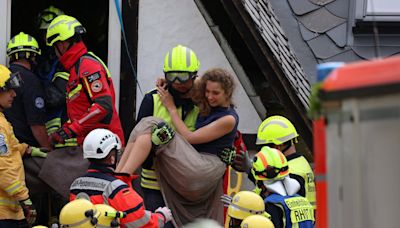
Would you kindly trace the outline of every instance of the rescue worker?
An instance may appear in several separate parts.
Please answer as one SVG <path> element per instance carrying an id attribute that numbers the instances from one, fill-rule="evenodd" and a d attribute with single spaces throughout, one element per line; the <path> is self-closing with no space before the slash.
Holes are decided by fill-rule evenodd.
<path id="1" fill-rule="evenodd" d="M 45 98 L 44 90 L 38 77 L 33 73 L 33 69 L 36 65 L 36 57 L 41 54 L 37 41 L 31 36 L 22 32 L 20 32 L 9 41 L 7 47 L 7 54 L 10 59 L 10 69 L 12 73 L 19 72 L 24 83 L 21 87 L 15 90 L 17 96 L 14 100 L 12 107 L 4 112 L 5 116 L 12 125 L 16 136 L 19 141 L 23 142 L 36 147 L 44 147 L 49 149 L 51 148 L 46 129 L 45 124 L 46 119 Z"/>
<path id="2" fill-rule="evenodd" d="M 191 97 L 195 79 L 200 66 L 200 63 L 194 51 L 181 45 L 178 45 L 166 54 L 163 69 L 168 90 L 173 98 L 179 114 L 187 127 L 191 130 L 195 130 L 195 125 L 199 110 L 193 103 Z M 147 209 L 153 210 L 166 205 L 161 194 L 159 184 L 157 180 L 154 164 L 154 153 L 151 153 L 142 165 L 141 180 L 141 185 L 144 196 L 145 205 Z M 175 128 L 172 122 L 171 117 L 167 109 L 161 101 L 156 89 L 155 89 L 145 95 L 143 99 L 138 113 L 137 122 L 140 122 L 141 118 L 152 116 L 163 119 L 170 127 Z M 117 170 L 121 168 L 126 161 L 122 160 Z M 173 226 L 168 224 L 167 227 Z"/>
<path id="3" fill-rule="evenodd" d="M 24 227 L 28 227 L 28 223 L 32 225 L 36 217 L 36 211 L 29 196 L 29 191 L 25 184 L 25 175 L 22 160 L 22 156 L 27 155 L 42 157 L 46 157 L 47 154 L 34 147 L 31 147 L 24 143 L 20 143 L 14 134 L 12 126 L 6 119 L 3 112 L 11 107 L 16 96 L 14 89 L 21 87 L 22 82 L 19 73 L 12 73 L 4 66 L 0 64 L 0 168 L 0 174 L 1 178 L 0 185 L 0 227 L 17 228 Z"/>
<path id="4" fill-rule="evenodd" d="M 239 228 L 243 220 L 249 216 L 254 215 L 261 215 L 268 218 L 271 216 L 265 212 L 265 207 L 263 199 L 257 194 L 253 192 L 249 191 L 240 191 L 232 197 L 225 195 L 221 199 L 225 205 L 228 205 L 228 218 L 229 228 Z"/>
<path id="5" fill-rule="evenodd" d="M 289 228 L 293 227 L 306 228 L 313 227 L 314 217 L 314 211 L 312 206 L 306 198 L 296 194 L 300 187 L 298 181 L 289 177 L 289 168 L 288 163 L 284 155 L 279 150 L 265 146 L 256 155 L 253 162 L 251 172 L 259 193 L 262 198 L 264 198 L 266 210 L 271 216 L 271 219 L 275 227 L 282 227 Z"/>
<path id="6" fill-rule="evenodd" d="M 298 142 L 297 137 L 299 136 L 293 124 L 285 117 L 276 115 L 277 116 L 272 116 L 264 120 L 260 125 L 258 129 L 256 145 L 263 146 L 268 146 L 282 151 L 288 161 L 290 177 L 296 179 L 300 184 L 300 189 L 298 193 L 300 195 L 307 198 L 307 199 L 315 209 L 316 203 L 316 194 L 315 190 L 314 174 L 312 169 L 305 157 L 298 152 L 296 150 L 295 144 Z M 251 161 L 248 157 L 247 154 L 242 152 L 237 158 L 246 160 L 244 163 L 245 168 L 241 168 L 248 171 L 248 174 L 251 167 Z M 248 178 L 252 178 L 250 174 Z"/>
<path id="7" fill-rule="evenodd" d="M 60 213 L 59 218 L 61 228 L 91 228 L 96 226 L 98 222 L 99 212 L 93 204 L 89 201 L 85 199 L 77 199 L 70 202 L 65 205 L 62 209 Z"/>
<path id="8" fill-rule="evenodd" d="M 83 146 L 84 156 L 91 162 L 87 173 L 82 177 L 76 179 L 72 184 L 70 190 L 70 199 L 71 201 L 77 198 L 84 198 L 88 199 L 95 204 L 101 204 L 105 203 L 119 211 L 126 212 L 126 216 L 120 219 L 121 227 L 163 227 L 165 223 L 172 219 L 171 211 L 166 207 L 156 209 L 154 214 L 146 210 L 143 204 L 143 199 L 129 186 L 125 183 L 131 183 L 132 178 L 128 175 L 118 174 L 114 173 L 113 168 L 115 168 L 118 153 L 121 148 L 121 143 L 117 135 L 106 129 L 95 129 L 86 136 Z"/>
<path id="9" fill-rule="evenodd" d="M 37 22 L 39 33 L 42 48 L 42 52 L 38 59 L 38 65 L 36 69 L 36 72 L 44 85 L 47 117 L 46 125 L 47 133 L 50 135 L 56 131 L 68 120 L 66 102 L 66 87 L 69 77 L 69 73 L 63 68 L 58 59 L 53 48 L 46 45 L 46 34 L 48 26 L 54 18 L 60 15 L 64 15 L 64 12 L 60 9 L 53 6 L 50 6 L 45 9 L 38 15 Z M 76 138 L 66 139 L 64 144 L 59 143 L 54 145 L 55 148 L 72 147 L 77 146 Z"/>
<path id="10" fill-rule="evenodd" d="M 240 227 L 243 228 L 274 228 L 274 226 L 270 219 L 260 215 L 251 215 L 244 219 Z"/>
<path id="11" fill-rule="evenodd" d="M 47 30 L 46 39 L 47 45 L 53 47 L 62 65 L 70 74 L 66 89 L 67 93 L 67 111 L 70 122 L 64 123 L 62 127 L 50 135 L 50 139 L 53 144 L 62 143 L 67 139 L 76 137 L 79 145 L 82 145 L 85 136 L 92 130 L 98 128 L 107 128 L 119 136 L 124 146 L 124 136 L 119 117 L 115 107 L 115 94 L 111 76 L 106 65 L 96 56 L 92 53 L 88 51 L 81 37 L 86 31 L 80 22 L 76 19 L 70 16 L 64 15 L 59 15 L 50 24 Z"/>

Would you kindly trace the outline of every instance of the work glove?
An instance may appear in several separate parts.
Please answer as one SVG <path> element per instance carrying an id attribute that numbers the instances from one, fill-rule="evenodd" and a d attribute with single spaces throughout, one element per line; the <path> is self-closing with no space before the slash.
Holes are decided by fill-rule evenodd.
<path id="1" fill-rule="evenodd" d="M 156 146 L 158 146 L 166 144 L 174 138 L 175 132 L 168 124 L 164 122 L 160 122 L 160 123 L 154 125 L 152 129 L 152 133 L 151 137 L 152 143 Z"/>
<path id="2" fill-rule="evenodd" d="M 29 147 L 28 150 L 28 154 L 32 156 L 33 157 L 39 157 L 46 158 L 47 156 L 47 152 L 48 152 L 50 151 L 46 148 Z"/>
<path id="3" fill-rule="evenodd" d="M 172 216 L 171 210 L 167 207 L 160 207 L 155 210 L 155 213 L 159 213 L 159 214 L 163 215 L 164 219 L 164 223 L 166 223 L 172 220 L 173 217 Z"/>
<path id="4" fill-rule="evenodd" d="M 54 145 L 58 143 L 64 143 L 66 139 L 72 138 L 76 136 L 76 134 L 69 128 L 65 126 L 64 126 L 60 128 L 55 132 L 50 135 L 50 142 Z"/>
<path id="5" fill-rule="evenodd" d="M 248 174 L 250 173 L 252 166 L 252 161 L 249 156 L 248 153 L 248 151 L 241 151 L 237 154 L 236 154 L 232 167 L 236 170 L 240 172 L 245 172 Z"/>
<path id="6" fill-rule="evenodd" d="M 234 147 L 229 147 L 225 148 L 221 151 L 218 153 L 218 157 L 222 160 L 221 161 L 228 165 L 232 165 L 236 156 L 236 151 Z"/>
<path id="7" fill-rule="evenodd" d="M 37 213 L 36 210 L 33 205 L 31 200 L 29 198 L 21 201 L 20 200 L 20 204 L 23 210 L 25 218 L 26 218 L 27 222 L 31 225 L 35 222 Z"/>

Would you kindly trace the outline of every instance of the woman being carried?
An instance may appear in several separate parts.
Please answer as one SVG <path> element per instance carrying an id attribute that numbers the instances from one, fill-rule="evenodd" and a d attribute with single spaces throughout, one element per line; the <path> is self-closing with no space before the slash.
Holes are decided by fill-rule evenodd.
<path id="1" fill-rule="evenodd" d="M 147 157 L 151 151 L 155 151 L 155 163 L 162 192 L 166 203 L 173 213 L 175 221 L 178 226 L 191 222 L 195 219 L 200 217 L 213 219 L 223 223 L 223 206 L 219 199 L 223 193 L 222 184 L 226 166 L 219 158 L 227 148 L 232 146 L 237 129 L 239 118 L 233 107 L 232 96 L 235 85 L 233 78 L 226 70 L 216 68 L 208 71 L 199 79 L 198 85 L 199 98 L 195 99 L 199 106 L 200 112 L 196 122 L 196 130 L 192 132 L 187 128 L 179 116 L 171 95 L 161 85 L 157 88 L 160 98 L 170 114 L 173 123 L 178 133 L 167 144 L 154 146 L 154 133 L 152 142 L 152 131 L 157 130 L 157 126 L 163 126 L 161 119 L 150 117 L 142 119 L 132 132 L 125 151 L 117 168 L 117 172 L 133 173 Z"/>

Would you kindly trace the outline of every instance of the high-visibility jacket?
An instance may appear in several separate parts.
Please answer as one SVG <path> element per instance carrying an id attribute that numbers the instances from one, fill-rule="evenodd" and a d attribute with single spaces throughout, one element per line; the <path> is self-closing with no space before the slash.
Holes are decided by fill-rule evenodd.
<path id="1" fill-rule="evenodd" d="M 28 146 L 26 143 L 19 143 L 14 134 L 12 126 L 6 119 L 3 113 L 0 112 L 0 220 L 9 219 L 16 220 L 20 220 L 25 218 L 21 207 L 18 201 L 24 200 L 29 198 L 28 190 L 25 183 L 25 176 L 22 158 Z"/>
<path id="2" fill-rule="evenodd" d="M 272 217 L 271 219 L 274 223 L 275 227 L 279 227 L 279 224 L 276 224 L 278 219 L 281 221 L 282 227 L 287 228 L 313 228 L 314 216 L 314 211 L 312 206 L 305 197 L 300 196 L 296 194 L 292 196 L 284 196 L 274 193 L 272 193 L 265 198 L 266 209 L 268 213 L 270 213 Z M 277 214 L 268 212 L 268 204 L 273 204 L 277 206 L 283 210 L 283 218 L 273 218 Z"/>
<path id="3" fill-rule="evenodd" d="M 118 211 L 126 212 L 127 216 L 120 219 L 121 227 L 138 227 L 149 228 L 164 227 L 164 215 L 157 213 L 153 213 L 149 211 L 145 210 L 143 200 L 129 185 L 115 176 L 116 174 L 109 169 L 101 165 L 91 164 L 86 175 L 75 180 L 70 187 L 70 202 L 76 198 L 85 198 L 90 200 L 94 204 L 105 204 L 109 205 Z M 129 184 L 133 178 L 128 179 L 124 178 Z"/>
<path id="4" fill-rule="evenodd" d="M 156 175 L 155 170 L 154 164 L 147 164 L 147 162 L 142 165 L 141 180 L 141 186 L 144 188 L 156 190 L 160 190 Z M 172 122 L 171 116 L 166 108 L 162 103 L 158 94 L 154 93 L 152 96 L 153 100 L 153 116 L 163 119 L 167 123 L 174 129 L 175 128 Z M 177 106 L 177 111 L 182 119 L 183 115 L 184 116 L 183 120 L 185 124 L 191 131 L 195 131 L 195 125 L 199 111 L 198 107 L 194 106 L 188 113 L 183 113 L 183 109 L 181 106 Z"/>
<path id="5" fill-rule="evenodd" d="M 299 176 L 304 180 L 304 184 L 305 196 L 310 203 L 313 207 L 315 210 L 316 208 L 316 191 L 314 177 L 314 173 L 305 157 L 300 155 L 292 159 L 288 157 L 289 172 L 290 174 L 294 174 Z"/>
<path id="6" fill-rule="evenodd" d="M 82 146 L 85 136 L 92 130 L 98 128 L 103 128 L 108 129 L 119 136 L 120 140 L 124 145 L 124 135 L 119 117 L 115 107 L 115 93 L 111 76 L 105 64 L 97 57 L 93 53 L 89 53 L 83 42 L 78 42 L 60 57 L 60 61 L 63 66 L 70 74 L 66 89 L 67 95 L 67 111 L 70 122 L 64 123 L 64 125 L 70 128 L 77 136 L 78 144 Z"/>

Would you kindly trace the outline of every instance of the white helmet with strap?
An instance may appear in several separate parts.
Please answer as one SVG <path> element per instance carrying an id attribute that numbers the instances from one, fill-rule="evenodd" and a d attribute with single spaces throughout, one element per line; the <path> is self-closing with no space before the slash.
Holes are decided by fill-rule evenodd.
<path id="1" fill-rule="evenodd" d="M 109 130 L 100 128 L 91 131 L 86 137 L 83 143 L 83 154 L 84 158 L 102 159 L 106 157 L 112 149 L 121 150 L 121 142 L 118 136 Z"/>

